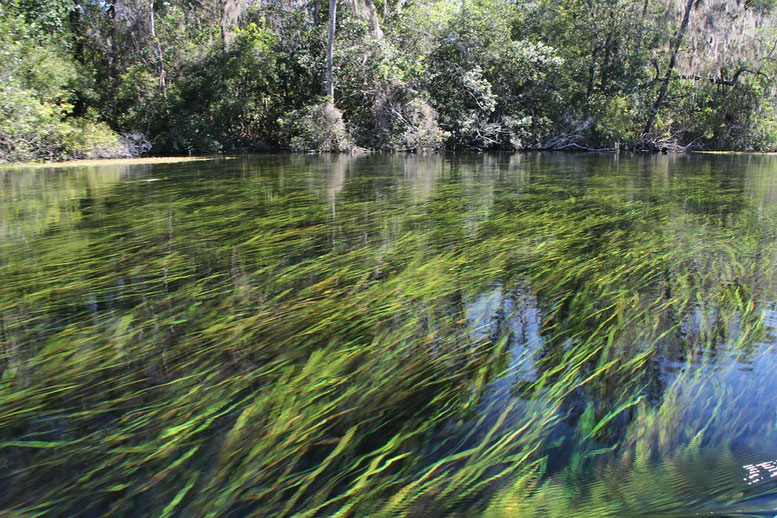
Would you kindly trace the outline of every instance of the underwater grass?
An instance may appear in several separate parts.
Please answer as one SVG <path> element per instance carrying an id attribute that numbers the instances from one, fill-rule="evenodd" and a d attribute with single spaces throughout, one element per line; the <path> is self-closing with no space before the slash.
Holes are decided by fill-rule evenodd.
<path id="1" fill-rule="evenodd" d="M 522 161 L 506 156 L 443 158 L 370 155 L 361 157 L 282 156 L 155 166 L 142 172 L 121 169 L 108 184 L 101 175 L 75 173 L 52 184 L 28 174 L 4 177 L 0 197 L 7 237 L 0 249 L 0 510 L 16 515 L 293 516 L 511 516 L 683 512 L 697 505 L 699 492 L 681 485 L 670 460 L 704 458 L 702 452 L 721 451 L 718 472 L 736 462 L 734 442 L 773 438 L 768 404 L 748 409 L 748 401 L 774 402 L 768 386 L 739 372 L 743 364 L 770 362 L 770 328 L 763 323 L 775 298 L 775 208 L 763 200 L 763 161 L 750 166 L 750 180 L 732 175 L 742 164 L 730 158 L 636 160 L 543 158 Z M 705 509 L 734 502 L 733 477 L 710 494 Z M 592 489 L 580 481 L 591 477 L 600 482 Z M 139 183 L 143 175 L 168 180 Z M 747 380 L 737 399 L 733 386 Z M 57 196 L 65 183 L 72 195 Z"/>

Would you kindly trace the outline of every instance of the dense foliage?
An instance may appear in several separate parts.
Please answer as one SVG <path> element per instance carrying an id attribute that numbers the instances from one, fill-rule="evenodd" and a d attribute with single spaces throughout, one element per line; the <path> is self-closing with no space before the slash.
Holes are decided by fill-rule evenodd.
<path id="1" fill-rule="evenodd" d="M 149 151 L 174 154 L 247 152 L 274 148 L 340 150 L 356 147 L 392 150 L 474 149 L 656 149 L 689 147 L 715 149 L 768 150 L 777 148 L 773 52 L 775 45 L 773 2 L 724 0 L 536 0 L 514 3 L 503 0 L 436 1 L 432 0 L 265 1 L 231 0 L 5 0 L 0 8 L 0 41 L 5 65 L 0 74 L 0 160 L 109 156 Z M 334 96 L 327 96 L 328 47 L 331 51 Z"/>

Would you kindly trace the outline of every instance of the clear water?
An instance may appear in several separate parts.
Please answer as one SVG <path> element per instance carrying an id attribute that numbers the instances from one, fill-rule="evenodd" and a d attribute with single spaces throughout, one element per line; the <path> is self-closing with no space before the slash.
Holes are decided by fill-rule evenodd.
<path id="1" fill-rule="evenodd" d="M 777 256 L 777 156 L 634 156 L 542 154 L 368 155 L 270 155 L 172 164 L 0 170 L 0 511 L 10 516 L 771 516 L 777 515 Z"/>

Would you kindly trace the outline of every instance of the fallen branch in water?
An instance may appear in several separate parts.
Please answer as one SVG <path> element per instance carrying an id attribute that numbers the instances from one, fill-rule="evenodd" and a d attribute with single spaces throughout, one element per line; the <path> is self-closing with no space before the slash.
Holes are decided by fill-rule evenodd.
<path id="1" fill-rule="evenodd" d="M 587 121 L 579 125 L 571 132 L 561 135 L 551 137 L 544 142 L 541 147 L 542 150 L 557 151 L 561 151 L 576 150 L 590 152 L 596 152 L 619 151 L 619 146 L 607 148 L 594 148 L 581 143 L 582 137 L 582 133 L 590 126 L 591 122 Z"/>

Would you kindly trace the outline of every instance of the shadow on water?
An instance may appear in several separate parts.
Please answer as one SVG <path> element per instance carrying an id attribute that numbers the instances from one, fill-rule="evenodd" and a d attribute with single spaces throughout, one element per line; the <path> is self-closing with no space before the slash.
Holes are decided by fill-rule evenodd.
<path id="1" fill-rule="evenodd" d="M 773 157 L 536 155 L 271 155 L 179 164 L 0 172 L 0 510 L 21 515 L 288 516 L 719 516 L 768 515 L 777 505 L 777 410 L 776 362 L 777 162 Z"/>

